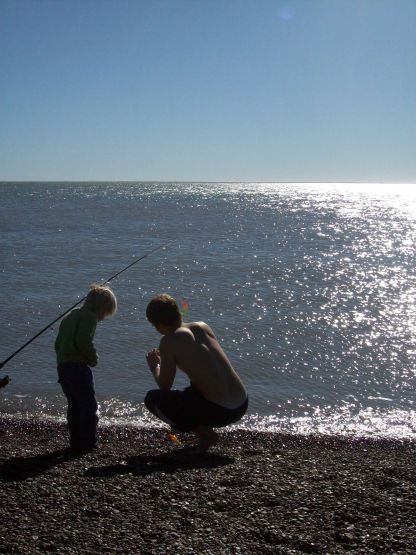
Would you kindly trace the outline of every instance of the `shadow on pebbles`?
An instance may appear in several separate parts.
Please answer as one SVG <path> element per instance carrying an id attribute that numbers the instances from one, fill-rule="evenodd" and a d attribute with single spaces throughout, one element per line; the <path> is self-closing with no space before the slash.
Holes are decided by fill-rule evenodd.
<path id="1" fill-rule="evenodd" d="M 162 430 L 113 427 L 100 429 L 100 445 L 98 451 L 74 459 L 66 450 L 66 432 L 64 426 L 35 420 L 15 420 L 1 419 L 0 424 L 0 553 L 28 555 L 42 553 L 83 554 L 121 554 L 166 555 L 290 554 L 305 553 L 416 554 L 416 514 L 415 443 L 408 441 L 307 437 L 239 431 L 221 433 L 221 442 L 205 456 L 191 456 L 179 453 L 171 446 Z"/>

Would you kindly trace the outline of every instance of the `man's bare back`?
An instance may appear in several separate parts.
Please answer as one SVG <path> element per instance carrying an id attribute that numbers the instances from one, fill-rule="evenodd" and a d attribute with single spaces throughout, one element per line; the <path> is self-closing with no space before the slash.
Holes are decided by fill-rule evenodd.
<path id="1" fill-rule="evenodd" d="M 159 294 L 149 302 L 146 311 L 147 320 L 163 335 L 159 348 L 148 352 L 145 358 L 159 388 L 149 391 L 146 395 L 144 401 L 146 408 L 155 416 L 168 424 L 176 430 L 195 433 L 197 439 L 192 451 L 199 455 L 217 443 L 219 437 L 213 428 L 220 428 L 236 423 L 245 415 L 248 408 L 248 398 L 244 385 L 232 366 L 210 327 L 203 322 L 184 323 L 177 303 L 174 298 L 167 294 Z M 176 373 L 177 367 L 187 374 L 191 382 L 190 386 L 181 391 L 172 389 Z"/>
<path id="2" fill-rule="evenodd" d="M 211 328 L 204 322 L 183 323 L 182 325 L 169 334 L 164 335 L 160 343 L 160 354 L 161 360 L 160 373 L 162 377 L 165 372 L 170 375 L 178 367 L 187 374 L 191 382 L 207 400 L 229 409 L 233 409 L 242 405 L 248 396 L 243 384 L 220 345 Z"/>

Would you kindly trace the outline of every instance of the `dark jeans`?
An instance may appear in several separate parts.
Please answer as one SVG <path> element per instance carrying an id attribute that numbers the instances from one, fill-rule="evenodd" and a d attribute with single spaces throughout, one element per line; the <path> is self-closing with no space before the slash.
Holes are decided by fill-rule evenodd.
<path id="1" fill-rule="evenodd" d="M 70 363 L 59 363 L 58 370 L 59 382 L 66 397 L 68 402 L 67 419 L 70 438 L 70 447 L 78 449 L 88 449 L 94 447 L 96 440 L 96 434 L 98 419 L 97 412 L 98 406 L 95 397 L 94 385 L 92 372 L 88 365 L 84 363 Z"/>

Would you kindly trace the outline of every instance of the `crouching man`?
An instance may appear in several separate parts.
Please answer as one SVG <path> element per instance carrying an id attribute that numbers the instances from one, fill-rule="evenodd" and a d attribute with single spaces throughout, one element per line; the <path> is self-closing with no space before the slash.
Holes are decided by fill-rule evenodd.
<path id="1" fill-rule="evenodd" d="M 158 349 L 154 349 L 147 354 L 147 362 L 159 388 L 148 392 L 145 398 L 145 405 L 150 412 L 177 430 L 196 433 L 196 444 L 193 452 L 202 453 L 218 441 L 218 435 L 212 428 L 223 427 L 236 422 L 246 413 L 248 405 L 247 392 L 240 378 L 232 366 L 210 327 L 204 322 L 183 323 L 180 311 L 174 298 L 166 294 L 162 294 L 153 298 L 147 306 L 146 315 L 150 323 L 163 335 Z M 190 386 L 182 391 L 172 389 L 177 367 L 190 378 Z"/>

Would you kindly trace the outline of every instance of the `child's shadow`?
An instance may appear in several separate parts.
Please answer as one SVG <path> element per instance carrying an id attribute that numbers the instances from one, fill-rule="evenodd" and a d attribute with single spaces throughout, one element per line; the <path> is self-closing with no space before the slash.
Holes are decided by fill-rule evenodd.
<path id="1" fill-rule="evenodd" d="M 0 481 L 6 482 L 21 481 L 39 476 L 53 467 L 73 459 L 68 449 L 62 449 L 51 452 L 27 457 L 13 457 L 3 462 L 0 466 Z"/>
<path id="2" fill-rule="evenodd" d="M 121 463 L 112 465 L 97 467 L 92 467 L 85 472 L 85 476 L 94 477 L 110 477 L 122 474 L 132 474 L 140 476 L 151 474 L 156 472 L 167 473 L 171 474 L 181 470 L 186 470 L 200 468 L 213 468 L 232 464 L 235 460 L 235 458 L 224 455 L 209 453 L 202 455 L 195 455 L 183 454 L 179 452 L 151 455 L 140 455 L 129 457 Z"/>

